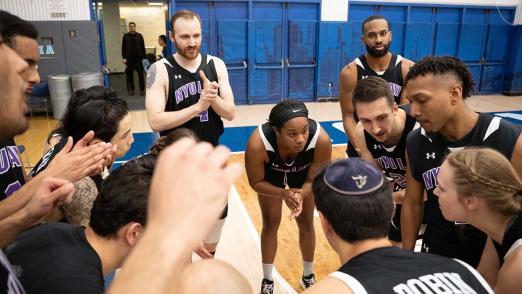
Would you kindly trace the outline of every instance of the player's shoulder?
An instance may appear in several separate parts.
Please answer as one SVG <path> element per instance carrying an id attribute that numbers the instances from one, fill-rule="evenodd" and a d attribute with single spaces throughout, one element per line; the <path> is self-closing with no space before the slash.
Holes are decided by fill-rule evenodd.
<path id="1" fill-rule="evenodd" d="M 341 75 L 349 75 L 353 73 L 356 69 L 357 65 L 355 60 L 353 60 L 353 61 L 347 64 L 343 67 L 341 71 Z"/>

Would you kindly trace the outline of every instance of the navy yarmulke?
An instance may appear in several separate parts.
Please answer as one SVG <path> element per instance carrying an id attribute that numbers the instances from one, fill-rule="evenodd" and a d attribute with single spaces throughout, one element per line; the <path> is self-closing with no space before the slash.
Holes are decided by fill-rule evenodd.
<path id="1" fill-rule="evenodd" d="M 380 188 L 384 183 L 384 178 L 380 170 L 369 163 L 359 158 L 348 158 L 332 163 L 326 170 L 324 174 L 324 181 L 327 186 L 338 193 L 345 195 L 360 195 L 370 193 Z"/>

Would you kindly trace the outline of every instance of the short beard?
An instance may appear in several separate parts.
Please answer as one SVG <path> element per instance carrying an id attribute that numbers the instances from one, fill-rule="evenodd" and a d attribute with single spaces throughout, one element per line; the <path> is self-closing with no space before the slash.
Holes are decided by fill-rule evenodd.
<path id="1" fill-rule="evenodd" d="M 389 44 L 383 44 L 384 48 L 384 50 L 380 51 L 378 51 L 366 45 L 366 50 L 369 55 L 376 58 L 380 58 L 385 56 L 389 51 L 389 47 L 391 43 L 387 43 Z"/>
<path id="2" fill-rule="evenodd" d="M 176 53 L 177 53 L 184 58 L 188 60 L 193 60 L 197 58 L 200 52 L 200 46 L 196 47 L 197 49 L 197 55 L 196 53 L 194 57 L 187 55 L 176 43 Z"/>

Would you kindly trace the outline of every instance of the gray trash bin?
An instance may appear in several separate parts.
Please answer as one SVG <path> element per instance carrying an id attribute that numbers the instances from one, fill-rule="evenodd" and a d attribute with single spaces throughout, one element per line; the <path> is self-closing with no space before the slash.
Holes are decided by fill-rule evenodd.
<path id="1" fill-rule="evenodd" d="M 70 81 L 70 76 L 63 74 L 58 74 L 56 75 L 48 75 L 48 84 L 50 93 L 50 97 L 53 113 L 53 117 L 58 120 L 62 118 L 68 103 L 71 97 L 72 93 Z"/>
<path id="2" fill-rule="evenodd" d="M 76 74 L 71 77 L 72 82 L 72 86 L 73 92 L 78 90 L 81 89 L 85 89 L 94 86 L 103 86 L 103 76 L 101 72 L 86 72 L 84 73 Z"/>

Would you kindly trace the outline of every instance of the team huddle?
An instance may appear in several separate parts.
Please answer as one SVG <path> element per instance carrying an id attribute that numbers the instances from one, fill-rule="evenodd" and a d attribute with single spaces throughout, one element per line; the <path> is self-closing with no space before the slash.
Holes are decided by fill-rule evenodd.
<path id="1" fill-rule="evenodd" d="M 252 132 L 245 148 L 244 163 L 249 184 L 257 194 L 262 218 L 261 247 L 263 277 L 260 290 L 262 294 L 274 293 L 275 285 L 273 275 L 283 203 L 289 208 L 298 228 L 303 271 L 299 283 L 306 293 L 515 293 L 522 285 L 522 128 L 496 116 L 471 110 L 465 100 L 472 95 L 474 82 L 468 67 L 456 57 L 428 56 L 415 63 L 389 51 L 392 33 L 385 17 L 372 15 L 363 22 L 361 39 L 367 51 L 343 68 L 339 76 L 339 98 L 344 129 L 348 139 L 345 159 L 332 161 L 332 144 L 328 134 L 318 121 L 310 118 L 306 104 L 289 98 L 273 106 L 267 120 Z M 110 90 L 99 86 L 75 91 L 57 128 L 47 137 L 45 153 L 26 179 L 13 137 L 27 130 L 23 98 L 40 79 L 35 69 L 40 57 L 26 48 L 37 48 L 37 30 L 31 24 L 5 12 L 0 12 L 0 62 L 8 65 L 0 70 L 0 110 L 5 118 L 0 124 L 1 169 L 0 174 L 0 272 L 2 293 L 105 293 L 104 277 L 121 268 L 107 293 L 252 293 L 244 276 L 231 266 L 213 258 L 228 214 L 228 190 L 243 170 L 238 164 L 227 164 L 230 152 L 218 142 L 225 129 L 222 119 L 233 120 L 237 113 L 225 63 L 220 58 L 201 53 L 201 18 L 193 11 L 181 10 L 172 16 L 169 36 L 177 51 L 150 65 L 146 80 L 146 109 L 151 129 L 161 135 L 150 151 L 109 172 L 114 160 L 127 154 L 134 140 L 131 130 L 133 123 L 126 101 Z M 321 280 L 316 280 L 314 269 L 315 242 L 314 211 L 318 210 L 322 229 L 332 249 L 337 253 L 342 266 Z M 204 261 L 191 262 L 192 253 L 199 255 Z M 412 252 L 418 242 L 422 252 Z"/>

